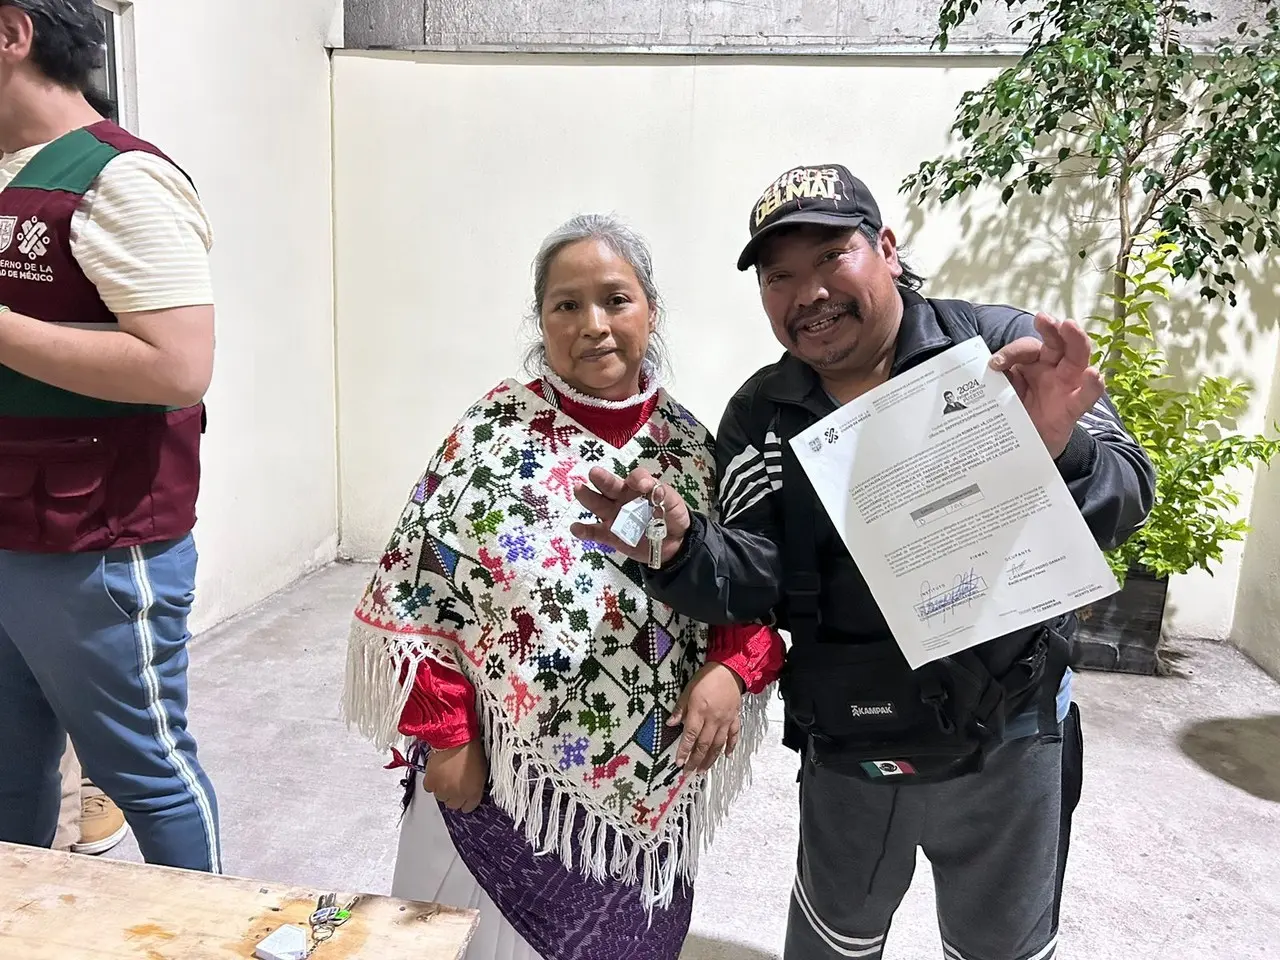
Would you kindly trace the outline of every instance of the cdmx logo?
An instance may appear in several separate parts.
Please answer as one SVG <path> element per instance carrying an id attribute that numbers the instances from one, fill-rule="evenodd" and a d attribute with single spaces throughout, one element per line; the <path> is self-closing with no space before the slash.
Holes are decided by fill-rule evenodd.
<path id="1" fill-rule="evenodd" d="M 19 236 L 18 250 L 31 260 L 44 256 L 48 251 L 52 241 L 47 225 L 33 217 L 23 223 Z"/>

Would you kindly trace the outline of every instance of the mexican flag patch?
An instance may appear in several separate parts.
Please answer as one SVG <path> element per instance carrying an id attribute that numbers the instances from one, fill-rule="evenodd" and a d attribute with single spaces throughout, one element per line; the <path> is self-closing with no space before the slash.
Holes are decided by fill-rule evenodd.
<path id="1" fill-rule="evenodd" d="M 887 760 L 871 761 L 864 762 L 860 765 L 868 775 L 874 778 L 905 776 L 915 775 L 916 771 L 914 767 L 904 760 L 893 761 Z"/>

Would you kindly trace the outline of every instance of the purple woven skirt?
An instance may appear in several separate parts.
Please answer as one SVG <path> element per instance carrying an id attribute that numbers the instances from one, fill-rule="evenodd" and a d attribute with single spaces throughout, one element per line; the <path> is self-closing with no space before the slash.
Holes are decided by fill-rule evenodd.
<path id="1" fill-rule="evenodd" d="M 511 925 L 545 960 L 677 960 L 690 926 L 693 898 L 693 889 L 681 883 L 669 908 L 654 910 L 651 919 L 641 904 L 639 888 L 611 880 L 602 883 L 567 868 L 555 854 L 537 856 L 511 818 L 486 796 L 482 804 L 469 815 L 441 808 L 448 830 L 460 857 Z M 576 860 L 581 847 L 575 831 L 573 846 Z"/>

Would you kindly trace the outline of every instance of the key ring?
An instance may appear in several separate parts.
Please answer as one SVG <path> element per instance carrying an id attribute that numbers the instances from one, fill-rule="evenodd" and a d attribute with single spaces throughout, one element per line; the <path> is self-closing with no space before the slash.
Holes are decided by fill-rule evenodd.
<path id="1" fill-rule="evenodd" d="M 652 489 L 649 496 L 649 500 L 652 507 L 656 510 L 661 510 L 665 516 L 665 497 L 662 493 L 663 487 L 662 483 L 658 481 Z"/>

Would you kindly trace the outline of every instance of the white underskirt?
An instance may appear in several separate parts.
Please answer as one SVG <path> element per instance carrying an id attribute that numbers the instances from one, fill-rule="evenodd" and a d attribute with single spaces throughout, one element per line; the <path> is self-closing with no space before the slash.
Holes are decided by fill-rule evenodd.
<path id="1" fill-rule="evenodd" d="M 402 899 L 430 902 L 480 911 L 480 922 L 464 960 L 542 960 L 505 918 L 475 879 L 457 852 L 435 798 L 423 791 L 419 783 L 402 825 L 391 896 Z"/>

